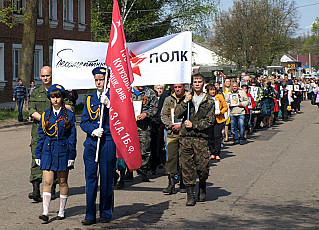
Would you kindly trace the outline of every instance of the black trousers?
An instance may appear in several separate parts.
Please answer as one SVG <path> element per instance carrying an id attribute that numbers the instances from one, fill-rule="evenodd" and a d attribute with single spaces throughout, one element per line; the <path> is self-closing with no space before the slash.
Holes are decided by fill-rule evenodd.
<path id="1" fill-rule="evenodd" d="M 222 137 L 222 131 L 225 125 L 225 122 L 221 123 L 218 123 L 216 122 L 213 127 L 210 128 L 209 135 L 208 143 L 209 149 L 212 154 L 216 156 L 220 156 L 221 147 Z"/>
<path id="2" fill-rule="evenodd" d="M 286 100 L 281 99 L 281 105 L 282 117 L 284 121 L 287 121 L 288 117 L 288 113 L 287 108 L 289 104 L 290 103 Z"/>

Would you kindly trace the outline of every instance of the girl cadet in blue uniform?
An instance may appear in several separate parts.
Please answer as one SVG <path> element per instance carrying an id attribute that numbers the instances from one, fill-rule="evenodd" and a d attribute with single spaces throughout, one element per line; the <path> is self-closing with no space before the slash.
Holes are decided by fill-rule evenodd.
<path id="1" fill-rule="evenodd" d="M 70 169 L 74 168 L 74 162 L 76 155 L 76 139 L 75 116 L 73 112 L 65 107 L 64 99 L 66 95 L 65 90 L 62 85 L 54 84 L 48 88 L 47 96 L 51 102 L 51 107 L 42 113 L 38 132 L 39 138 L 35 151 L 36 161 L 43 173 L 44 186 L 43 189 L 43 214 L 38 217 L 44 221 L 48 221 L 49 208 L 51 199 L 51 189 L 54 178 L 54 172 L 57 172 L 60 189 L 60 207 L 57 219 L 60 220 L 65 218 L 64 211 L 68 195 L 68 186 L 67 182 L 69 170 Z"/>
<path id="2" fill-rule="evenodd" d="M 109 79 L 105 82 L 106 69 L 103 67 L 95 67 L 92 72 L 94 76 L 97 91 L 89 95 L 85 101 L 80 126 L 87 135 L 84 145 L 84 152 L 83 156 L 85 167 L 86 191 L 86 214 L 85 218 L 82 222 L 83 225 L 90 225 L 96 223 L 96 200 L 98 184 L 98 178 L 100 175 L 100 203 L 99 207 L 101 222 L 106 223 L 110 222 L 112 217 L 114 207 L 113 194 L 113 177 L 116 157 L 115 156 L 116 149 L 115 144 L 112 138 L 109 126 L 109 92 L 105 95 L 101 95 L 104 89 L 104 83 L 107 84 Z M 98 137 L 100 137 L 99 155 L 98 162 L 95 162 L 96 152 Z M 104 108 L 102 124 L 102 128 L 99 128 L 100 119 L 102 106 L 106 106 Z"/>

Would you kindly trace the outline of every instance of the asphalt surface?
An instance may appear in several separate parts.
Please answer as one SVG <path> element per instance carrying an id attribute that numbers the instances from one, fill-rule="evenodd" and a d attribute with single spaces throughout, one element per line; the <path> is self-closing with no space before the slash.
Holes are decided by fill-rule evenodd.
<path id="1" fill-rule="evenodd" d="M 59 199 L 51 201 L 49 222 L 45 224 L 37 218 L 42 212 L 42 203 L 35 203 L 27 197 L 32 188 L 29 182 L 29 173 L 31 155 L 29 146 L 31 126 L 27 125 L 9 127 L 0 129 L 1 148 L 0 161 L 1 174 L 0 193 L 0 229 L 126 229 L 228 229 L 319 229 L 319 164 L 318 141 L 319 119 L 317 106 L 312 106 L 309 101 L 304 101 L 301 108 L 302 113 L 293 116 L 289 122 L 279 124 L 267 130 L 255 132 L 251 135 L 247 144 L 232 146 L 230 141 L 222 151 L 222 161 L 211 163 L 207 189 L 208 197 L 207 201 L 203 203 L 198 203 L 193 207 L 185 207 L 186 194 L 164 195 L 161 190 L 167 186 L 167 179 L 162 168 L 157 175 L 151 177 L 151 183 L 141 183 L 141 177 L 136 174 L 134 182 L 127 182 L 125 188 L 121 190 L 115 190 L 115 208 L 112 223 L 98 223 L 87 227 L 80 224 L 85 214 L 85 191 L 84 168 L 82 156 L 85 135 L 78 126 L 78 142 L 77 146 L 78 156 L 75 163 L 75 169 L 70 172 L 69 183 L 70 191 L 66 211 L 66 219 L 61 221 L 56 219 L 59 206 Z"/>

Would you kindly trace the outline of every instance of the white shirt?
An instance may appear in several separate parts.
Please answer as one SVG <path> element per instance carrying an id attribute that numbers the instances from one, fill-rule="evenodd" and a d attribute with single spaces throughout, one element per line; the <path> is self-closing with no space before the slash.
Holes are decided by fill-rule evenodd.
<path id="1" fill-rule="evenodd" d="M 60 112 L 61 110 L 61 106 L 57 111 L 54 107 L 55 106 L 52 106 L 53 112 L 56 117 Z"/>

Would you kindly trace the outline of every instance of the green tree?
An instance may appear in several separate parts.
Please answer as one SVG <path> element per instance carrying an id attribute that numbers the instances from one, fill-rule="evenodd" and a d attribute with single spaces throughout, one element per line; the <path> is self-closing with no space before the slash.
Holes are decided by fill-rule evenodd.
<path id="1" fill-rule="evenodd" d="M 15 26 L 23 20 L 23 17 L 19 18 L 15 18 L 13 13 L 15 12 L 15 13 L 19 14 L 23 13 L 24 9 L 25 8 L 21 8 L 17 10 L 14 8 L 16 8 L 14 4 L 13 5 L 12 0 L 3 0 L 2 2 L 2 6 L 0 3 L 0 23 L 7 25 L 9 28 L 13 28 Z M 21 1 L 23 0 L 19 0 Z M 1 0 L 0 2 L 1 4 Z"/>
<path id="2" fill-rule="evenodd" d="M 227 11 L 222 11 L 217 14 L 214 26 L 214 35 L 212 44 L 218 47 L 218 52 L 221 56 L 237 63 L 240 67 L 245 66 L 248 68 L 252 66 L 256 66 L 271 65 L 274 60 L 279 58 L 283 53 L 288 51 L 293 46 L 292 38 L 298 26 L 297 22 L 298 14 L 295 1 L 283 0 L 236 0 L 232 8 Z"/>
<path id="3" fill-rule="evenodd" d="M 312 27 L 311 31 L 312 31 L 314 35 L 319 36 L 319 17 L 316 17 L 315 21 L 312 25 Z"/>
<path id="4" fill-rule="evenodd" d="M 314 55 L 319 55 L 319 17 L 317 17 L 315 21 L 312 25 L 312 30 L 313 35 L 309 36 L 304 43 L 300 52 L 300 54 L 304 55 L 308 55 L 310 53 Z"/>

